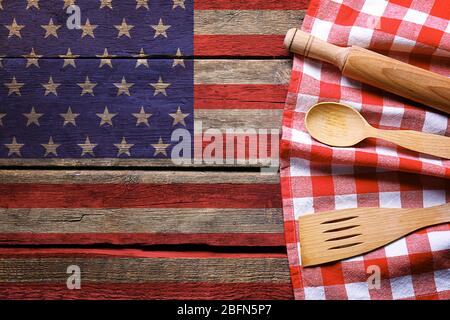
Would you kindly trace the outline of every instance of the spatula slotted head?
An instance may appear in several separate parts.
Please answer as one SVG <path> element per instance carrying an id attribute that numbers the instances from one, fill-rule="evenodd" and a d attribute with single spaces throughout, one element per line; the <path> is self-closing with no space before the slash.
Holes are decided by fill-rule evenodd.
<path id="1" fill-rule="evenodd" d="M 382 208 L 362 208 L 350 209 L 306 215 L 299 218 L 298 222 L 302 261 L 302 266 L 311 266 L 344 259 L 366 253 L 385 245 L 423 227 L 450 220 L 450 206 L 447 204 L 437 207 L 414 209 Z"/>

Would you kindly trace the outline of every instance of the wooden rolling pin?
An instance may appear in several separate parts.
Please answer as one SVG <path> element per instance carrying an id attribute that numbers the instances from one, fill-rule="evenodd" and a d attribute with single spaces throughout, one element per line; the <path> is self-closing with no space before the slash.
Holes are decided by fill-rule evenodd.
<path id="1" fill-rule="evenodd" d="M 377 87 L 431 107 L 449 114 L 450 112 L 450 78 L 445 77 L 376 53 L 356 46 L 348 47 L 339 47 L 324 41 L 300 30 L 294 28 L 288 31 L 284 43 L 286 48 L 295 53 L 308 57 L 330 63 L 338 67 L 341 71 L 343 75 L 370 85 Z"/>

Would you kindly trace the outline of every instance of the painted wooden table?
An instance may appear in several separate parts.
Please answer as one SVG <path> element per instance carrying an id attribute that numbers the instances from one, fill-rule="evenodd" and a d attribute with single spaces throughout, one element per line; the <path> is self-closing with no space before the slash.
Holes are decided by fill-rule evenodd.
<path id="1" fill-rule="evenodd" d="M 245 163 L 224 166 L 201 164 L 175 166 L 169 160 L 153 161 L 105 158 L 84 160 L 27 159 L 12 157 L 0 160 L 0 298 L 19 299 L 42 298 L 54 299 L 67 298 L 101 299 L 105 298 L 158 299 L 178 298 L 229 299 L 289 299 L 293 297 L 284 239 L 279 178 L 277 174 L 260 174 L 261 163 Z M 194 29 L 194 56 L 148 56 L 149 65 L 156 65 L 165 59 L 194 64 L 194 117 L 207 128 L 222 128 L 229 127 L 279 129 L 290 75 L 291 59 L 282 46 L 285 30 L 301 24 L 307 3 L 303 0 L 195 0 Z M 69 290 L 66 285 L 68 266 L 80 266 L 81 274 L 81 290 Z M 49 55 L 38 59 L 59 67 L 65 57 Z M 112 58 L 112 64 L 119 64 L 128 59 L 140 59 L 125 52 L 124 57 Z M 18 57 L 11 56 L 1 59 L 3 65 L 12 64 Z M 76 60 L 77 64 L 89 59 L 101 58 L 85 56 Z"/>

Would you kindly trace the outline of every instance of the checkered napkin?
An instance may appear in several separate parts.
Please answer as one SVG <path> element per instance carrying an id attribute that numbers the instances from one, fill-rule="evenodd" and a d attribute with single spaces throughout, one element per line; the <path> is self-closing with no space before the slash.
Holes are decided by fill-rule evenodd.
<path id="1" fill-rule="evenodd" d="M 446 115 L 344 77 L 335 66 L 296 56 L 283 119 L 282 156 L 281 175 L 286 236 L 291 274 L 296 299 L 450 299 L 450 224 L 435 226 L 414 233 L 369 254 L 313 268 L 302 268 L 301 263 L 301 244 L 296 233 L 296 220 L 299 216 L 324 211 L 360 207 L 404 208 L 438 206 L 450 201 L 450 162 L 403 149 L 378 139 L 369 139 L 353 148 L 332 148 L 313 140 L 307 132 L 304 123 L 305 112 L 314 104 L 323 101 L 335 101 L 347 104 L 360 111 L 370 124 L 383 129 L 409 129 L 444 135 L 450 135 L 450 124 Z M 342 46 L 356 45 L 377 51 L 403 61 L 450 77 L 450 5 L 448 0 L 312 0 L 302 29 L 329 42 Z M 371 275 L 379 270 L 381 282 L 377 285 L 377 274 Z"/>

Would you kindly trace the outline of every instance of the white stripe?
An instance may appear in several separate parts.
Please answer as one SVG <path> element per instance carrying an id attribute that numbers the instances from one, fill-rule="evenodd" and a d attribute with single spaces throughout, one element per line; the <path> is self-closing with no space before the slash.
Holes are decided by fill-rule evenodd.
<path id="1" fill-rule="evenodd" d="M 450 248 L 450 231 L 435 231 L 437 232 L 432 232 L 428 233 L 429 242 L 431 247 L 432 251 L 440 251 L 449 250 Z"/>
<path id="2" fill-rule="evenodd" d="M 423 193 L 423 206 L 425 207 L 429 207 L 442 205 L 446 203 L 446 191 L 444 190 L 424 190 Z"/>
<path id="3" fill-rule="evenodd" d="M 437 292 L 440 292 L 450 290 L 450 269 L 447 269 L 443 270 L 435 271 L 434 274 L 435 283 Z"/>
<path id="4" fill-rule="evenodd" d="M 295 158 L 291 158 L 291 166 L 290 170 L 291 176 L 296 177 L 303 177 L 310 176 L 310 161 L 306 159 Z"/>
<path id="5" fill-rule="evenodd" d="M 357 283 L 351 283 L 345 284 L 345 287 L 347 294 L 349 300 L 370 300 L 370 295 L 367 282 L 359 282 Z"/>
<path id="6" fill-rule="evenodd" d="M 414 297 L 414 290 L 412 281 L 412 277 L 409 275 L 407 276 L 394 278 L 390 280 L 391 287 L 392 293 L 394 299 L 402 299 L 412 297 Z"/>
<path id="7" fill-rule="evenodd" d="M 402 238 L 385 246 L 385 249 L 386 257 L 392 257 L 403 256 L 408 254 L 408 251 L 406 242 L 405 238 Z"/>
<path id="8" fill-rule="evenodd" d="M 325 294 L 324 287 L 307 287 L 304 289 L 305 295 L 305 299 L 308 300 L 325 300 Z"/>

